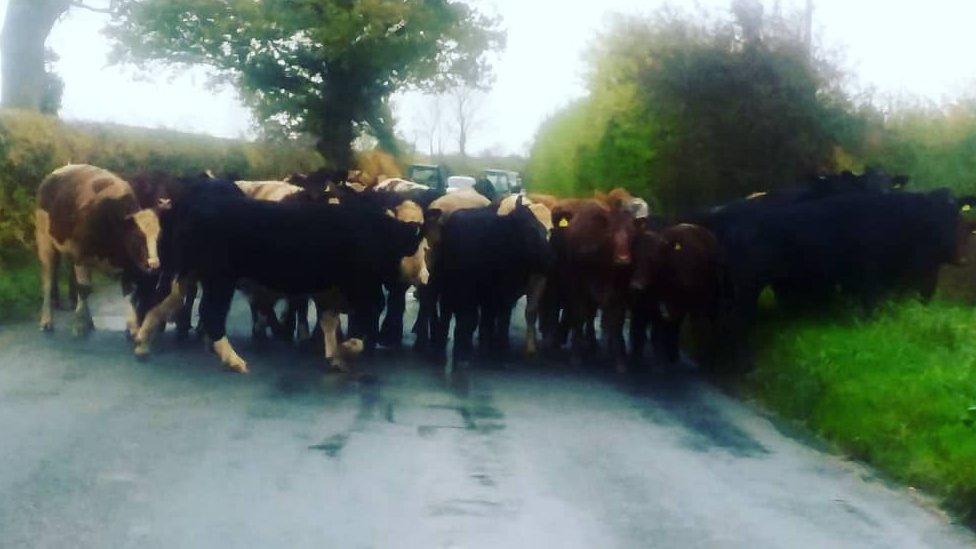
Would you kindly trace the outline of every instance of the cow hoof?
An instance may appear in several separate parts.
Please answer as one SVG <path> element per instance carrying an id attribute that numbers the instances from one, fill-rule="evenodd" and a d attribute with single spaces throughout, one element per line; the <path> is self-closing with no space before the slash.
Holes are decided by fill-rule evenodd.
<path id="1" fill-rule="evenodd" d="M 75 337 L 80 338 L 87 337 L 93 330 L 93 326 L 90 322 L 86 323 L 82 322 L 83 323 L 77 323 L 73 326 L 72 330 Z"/>
<path id="2" fill-rule="evenodd" d="M 299 326 L 297 330 L 297 339 L 299 342 L 303 342 L 311 338 L 311 334 L 307 326 Z"/>
<path id="3" fill-rule="evenodd" d="M 350 373 L 350 369 L 346 363 L 342 360 L 337 358 L 327 358 L 328 367 L 326 372 L 335 373 Z"/>
<path id="4" fill-rule="evenodd" d="M 54 329 L 53 321 L 48 320 L 46 321 L 42 321 L 39 326 L 40 330 L 45 333 L 53 333 Z"/>
<path id="5" fill-rule="evenodd" d="M 142 361 L 146 360 L 150 356 L 151 352 L 149 345 L 145 342 L 138 342 L 134 348 L 134 355 L 138 360 Z"/>
<path id="6" fill-rule="evenodd" d="M 243 359 L 237 358 L 236 360 L 232 360 L 224 364 L 225 368 L 233 372 L 241 374 L 248 374 L 249 372 L 247 364 Z"/>
<path id="7" fill-rule="evenodd" d="M 343 359 L 347 360 L 354 359 L 363 353 L 365 346 L 363 340 L 357 338 L 353 338 L 343 342 L 340 346 L 340 353 Z"/>

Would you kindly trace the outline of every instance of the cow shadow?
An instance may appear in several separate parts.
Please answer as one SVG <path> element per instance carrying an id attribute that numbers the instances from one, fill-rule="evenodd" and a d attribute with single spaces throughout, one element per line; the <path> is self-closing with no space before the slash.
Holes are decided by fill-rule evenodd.
<path id="1" fill-rule="evenodd" d="M 677 427 L 681 429 L 683 446 L 702 453 L 720 449 L 737 457 L 759 457 L 769 454 L 769 450 L 725 414 L 721 401 L 725 397 L 717 392 L 697 370 L 686 366 L 668 369 L 644 370 L 630 377 L 624 384 L 624 389 L 637 399 L 637 408 L 642 417 L 658 425 Z"/>

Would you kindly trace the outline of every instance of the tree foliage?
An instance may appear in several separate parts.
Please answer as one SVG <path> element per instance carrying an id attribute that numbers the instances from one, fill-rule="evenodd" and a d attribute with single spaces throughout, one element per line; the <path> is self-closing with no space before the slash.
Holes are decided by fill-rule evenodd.
<path id="1" fill-rule="evenodd" d="M 538 188 L 551 178 L 553 189 L 571 187 L 578 195 L 623 184 L 649 196 L 668 212 L 684 211 L 788 183 L 801 177 L 834 168 L 836 150 L 858 140 L 863 124 L 852 114 L 853 106 L 840 89 L 840 73 L 811 54 L 795 21 L 778 15 L 766 16 L 756 2 L 735 2 L 732 19 L 722 21 L 665 9 L 648 18 L 619 18 L 590 50 L 589 96 L 558 114 L 540 130 L 530 164 L 530 175 Z"/>
<path id="2" fill-rule="evenodd" d="M 166 0 L 126 0 L 120 8 L 120 16 L 109 32 L 117 40 L 116 59 L 143 63 L 151 61 L 180 64 L 202 64 L 211 67 L 222 81 L 236 85 L 265 128 L 272 128 L 283 134 L 307 133 L 317 137 L 319 152 L 336 167 L 348 167 L 351 158 L 350 145 L 358 129 L 370 132 L 386 149 L 395 147 L 389 94 L 406 86 L 439 90 L 455 84 L 484 85 L 490 73 L 488 53 L 503 46 L 505 36 L 497 27 L 497 21 L 461 2 L 449 0 Z"/>

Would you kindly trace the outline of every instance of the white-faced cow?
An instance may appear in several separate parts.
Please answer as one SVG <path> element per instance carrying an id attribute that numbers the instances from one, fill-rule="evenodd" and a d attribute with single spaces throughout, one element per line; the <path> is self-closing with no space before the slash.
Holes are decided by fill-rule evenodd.
<path id="1" fill-rule="evenodd" d="M 157 244 L 160 233 L 160 220 L 154 209 L 141 209 L 131 186 L 125 181 L 109 171 L 89 165 L 67 165 L 48 175 L 38 188 L 35 215 L 37 249 L 41 266 L 43 303 L 40 318 L 40 329 L 47 331 L 53 330 L 52 303 L 52 288 L 54 281 L 54 266 L 58 254 L 64 254 L 72 261 L 78 286 L 78 301 L 76 306 L 74 332 L 80 336 L 94 328 L 88 304 L 91 289 L 91 268 L 97 268 L 122 275 L 123 289 L 128 295 L 139 278 L 160 267 Z M 131 335 L 138 325 L 138 315 L 133 305 L 127 325 Z"/>

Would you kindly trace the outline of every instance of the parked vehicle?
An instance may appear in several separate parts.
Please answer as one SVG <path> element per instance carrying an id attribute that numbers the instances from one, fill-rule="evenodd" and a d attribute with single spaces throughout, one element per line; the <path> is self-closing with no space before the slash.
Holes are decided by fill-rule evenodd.
<path id="1" fill-rule="evenodd" d="M 412 164 L 408 167 L 407 174 L 407 179 L 414 182 L 427 185 L 436 190 L 446 190 L 449 176 L 449 172 L 445 165 L 440 165 Z"/>
<path id="2" fill-rule="evenodd" d="M 498 196 L 502 197 L 511 194 L 519 194 L 522 190 L 521 176 L 518 172 L 498 169 L 488 169 L 481 173 L 483 177 L 492 183 Z"/>
<path id="3" fill-rule="evenodd" d="M 455 192 L 460 190 L 471 189 L 475 186 L 477 180 L 473 177 L 467 176 L 452 176 L 447 179 L 446 192 Z"/>

